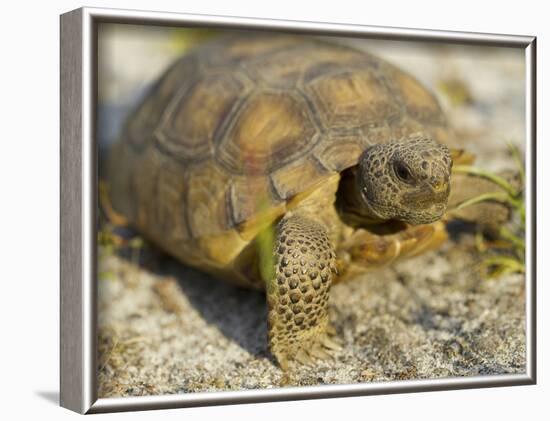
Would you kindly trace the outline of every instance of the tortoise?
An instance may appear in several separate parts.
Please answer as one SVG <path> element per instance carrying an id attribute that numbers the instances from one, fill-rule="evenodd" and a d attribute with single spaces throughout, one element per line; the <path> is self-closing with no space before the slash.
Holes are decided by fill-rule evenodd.
<path id="1" fill-rule="evenodd" d="M 209 41 L 177 60 L 158 80 L 126 121 L 119 141 L 113 147 L 108 165 L 109 193 L 112 209 L 151 241 L 183 263 L 239 285 L 265 290 L 268 304 L 268 339 L 270 351 L 283 369 L 291 362 L 305 363 L 331 355 L 340 347 L 329 322 L 327 306 L 330 285 L 404 256 L 410 256 L 438 246 L 447 238 L 443 222 L 455 177 L 451 180 L 453 162 L 470 162 L 474 156 L 461 149 L 435 96 L 412 76 L 370 53 L 312 38 L 279 34 L 240 34 Z"/>

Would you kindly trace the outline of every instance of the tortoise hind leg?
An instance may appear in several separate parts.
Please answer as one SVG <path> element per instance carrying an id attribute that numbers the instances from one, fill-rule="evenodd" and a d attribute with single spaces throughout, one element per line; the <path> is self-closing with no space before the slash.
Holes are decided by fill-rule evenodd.
<path id="1" fill-rule="evenodd" d="M 458 173 L 452 175 L 451 182 L 451 193 L 449 199 L 448 210 L 444 217 L 447 221 L 455 219 L 477 224 L 482 230 L 490 232 L 498 232 L 501 226 L 510 220 L 511 214 L 510 206 L 500 202 L 492 201 L 486 201 L 460 209 L 456 209 L 458 205 L 466 201 L 485 194 L 498 193 L 504 191 L 493 182 L 478 176 Z M 498 174 L 504 178 L 510 174 Z"/>
<path id="2" fill-rule="evenodd" d="M 328 337 L 330 330 L 328 316 L 328 307 L 329 289 L 336 273 L 335 254 L 331 246 L 325 227 L 321 224 L 306 216 L 295 214 L 289 214 L 279 223 L 275 250 L 275 278 L 267 282 L 267 297 L 269 309 L 268 320 L 268 334 L 270 349 L 282 368 L 286 370 L 290 361 L 296 361 L 307 364 L 316 358 L 325 358 L 330 356 L 330 351 L 340 347 Z"/>
<path id="3" fill-rule="evenodd" d="M 456 210 L 457 205 L 461 203 L 487 193 L 494 193 L 502 190 L 491 181 L 480 176 L 472 175 L 462 172 L 457 171 L 457 166 L 469 166 L 473 164 L 476 156 L 463 150 L 453 149 L 451 152 L 454 168 L 451 179 L 451 191 L 449 199 L 447 212 L 443 219 L 447 221 L 457 219 L 476 224 L 484 231 L 491 232 L 495 232 L 499 230 L 500 226 L 508 221 L 511 216 L 511 209 L 505 204 L 493 201 L 487 201 Z M 498 175 L 514 183 L 511 179 L 511 174 L 505 172 Z"/>

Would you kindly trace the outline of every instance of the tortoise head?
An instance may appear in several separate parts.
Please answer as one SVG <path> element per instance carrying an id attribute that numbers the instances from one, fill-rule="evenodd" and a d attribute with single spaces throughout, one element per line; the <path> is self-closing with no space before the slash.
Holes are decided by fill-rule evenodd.
<path id="1" fill-rule="evenodd" d="M 440 219 L 446 210 L 450 189 L 450 180 L 452 161 L 448 148 L 427 136 L 416 135 L 398 141 L 374 145 L 366 149 L 360 158 L 356 188 L 365 211 L 371 216 L 384 220 L 400 220 L 414 225 L 430 223 Z"/>

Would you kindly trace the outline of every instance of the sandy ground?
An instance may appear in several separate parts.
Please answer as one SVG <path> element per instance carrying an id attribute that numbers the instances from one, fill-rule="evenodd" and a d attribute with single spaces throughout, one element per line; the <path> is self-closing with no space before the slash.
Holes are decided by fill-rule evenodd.
<path id="1" fill-rule="evenodd" d="M 344 348 L 331 360 L 297 369 L 286 380 L 268 352 L 266 338 L 266 305 L 263 293 L 240 289 L 183 266 L 147 244 L 139 249 L 99 247 L 99 393 L 101 397 L 265 388 L 296 385 L 337 384 L 409 379 L 454 377 L 525 372 L 525 314 L 524 275 L 513 274 L 488 281 L 482 277 L 478 266 L 483 257 L 476 249 L 471 231 L 457 224 L 451 228 L 452 238 L 439 250 L 335 286 L 330 293 L 330 316 Z M 520 53 L 509 49 L 489 49 L 369 41 L 357 46 L 371 50 L 411 72 L 437 93 L 454 127 L 463 137 L 465 145 L 477 154 L 482 167 L 499 170 L 513 167 L 513 162 L 506 151 L 505 140 L 511 140 L 521 148 L 524 144 L 524 64 Z M 116 66 L 108 67 L 113 60 L 99 60 L 106 67 L 100 80 L 100 93 L 104 91 L 100 114 L 100 133 L 104 145 L 110 142 L 135 93 L 174 53 L 151 57 L 151 69 L 137 66 L 144 72 L 127 78 Z M 135 56 L 132 46 L 138 44 L 142 55 L 147 45 L 136 43 L 133 33 L 113 31 L 116 35 L 100 37 L 104 52 L 119 49 Z M 158 52 L 160 35 L 156 31 L 151 48 Z M 140 82 L 127 86 L 122 82 L 127 80 Z"/>
<path id="2" fill-rule="evenodd" d="M 458 243 L 452 242 L 436 253 L 431 253 L 332 288 L 330 303 L 331 318 L 344 349 L 332 360 L 320 362 L 313 367 L 303 367 L 294 372 L 290 382 L 281 383 L 283 374 L 268 353 L 266 341 L 266 303 L 262 293 L 237 288 L 180 265 L 168 258 L 162 258 L 162 271 L 140 268 L 128 260 L 115 256 L 105 257 L 102 269 L 117 274 L 115 278 L 101 280 L 99 305 L 100 323 L 100 396 L 142 395 L 204 391 L 267 388 L 285 385 L 343 384 L 355 382 L 484 375 L 489 374 L 520 373 L 525 371 L 524 280 L 521 275 L 510 275 L 491 281 L 481 280 L 476 268 L 477 254 L 470 238 L 464 237 Z"/>

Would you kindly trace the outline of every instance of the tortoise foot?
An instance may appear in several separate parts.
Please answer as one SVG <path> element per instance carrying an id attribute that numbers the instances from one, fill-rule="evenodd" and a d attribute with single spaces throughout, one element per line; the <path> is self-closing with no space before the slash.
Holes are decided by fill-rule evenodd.
<path id="1" fill-rule="evenodd" d="M 326 331 L 322 331 L 322 328 L 317 328 L 309 331 L 297 336 L 294 341 L 282 340 L 274 340 L 271 345 L 274 354 L 281 367 L 284 371 L 288 371 L 292 364 L 296 364 L 309 366 L 313 366 L 316 362 L 325 360 L 334 359 L 342 348 L 339 342 L 329 335 Z"/>
<path id="2" fill-rule="evenodd" d="M 277 242 L 275 248 L 275 278 L 267 284 L 267 296 L 269 308 L 268 322 L 269 326 L 268 331 L 270 350 L 285 371 L 292 361 L 302 364 L 311 364 L 318 359 L 327 359 L 341 347 L 329 336 L 334 330 L 329 327 L 327 306 L 330 286 L 336 271 L 335 254 L 331 246 L 325 227 L 307 216 L 291 215 L 284 218 L 279 225 Z"/>

